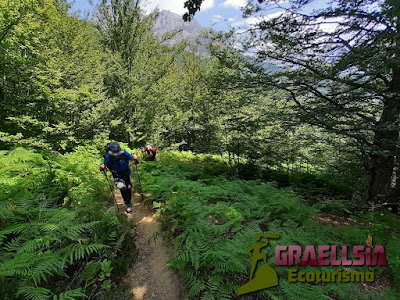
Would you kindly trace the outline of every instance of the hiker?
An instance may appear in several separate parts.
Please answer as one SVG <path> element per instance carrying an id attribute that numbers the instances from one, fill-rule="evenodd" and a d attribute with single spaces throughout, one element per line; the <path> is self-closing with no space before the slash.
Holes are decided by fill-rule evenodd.
<path id="1" fill-rule="evenodd" d="M 156 150 L 152 144 L 148 144 L 145 148 L 145 149 L 142 150 L 142 153 L 147 152 L 148 154 L 148 158 L 146 158 L 150 161 L 154 161 L 156 157 Z"/>
<path id="2" fill-rule="evenodd" d="M 134 164 L 139 164 L 138 159 L 135 154 L 131 155 L 126 150 L 122 150 L 118 143 L 108 143 L 105 147 L 106 154 L 104 157 L 104 162 L 100 166 L 100 170 L 103 171 L 107 167 L 113 175 L 114 180 L 117 187 L 120 191 L 124 201 L 127 207 L 125 212 L 130 213 L 132 210 L 131 196 L 132 190 L 132 184 L 130 176 L 131 172 L 129 165 L 129 161 L 133 161 Z"/>

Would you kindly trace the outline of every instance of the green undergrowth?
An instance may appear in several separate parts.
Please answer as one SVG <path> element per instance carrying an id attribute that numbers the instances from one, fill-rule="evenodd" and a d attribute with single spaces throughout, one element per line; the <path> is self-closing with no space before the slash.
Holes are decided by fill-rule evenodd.
<path id="1" fill-rule="evenodd" d="M 0 152 L 0 295 L 5 299 L 97 299 L 103 295 L 111 293 L 134 260 L 134 237 L 130 234 L 131 226 L 124 215 L 116 214 L 113 204 L 109 188 L 103 174 L 98 171 L 98 166 L 101 161 L 98 150 L 88 147 L 78 147 L 75 152 L 61 155 L 21 148 Z"/>
<path id="2" fill-rule="evenodd" d="M 294 168 L 290 169 L 290 171 L 282 166 L 272 166 L 260 165 L 253 161 L 254 162 L 247 161 L 233 166 L 233 173 L 239 178 L 245 180 L 252 180 L 261 179 L 268 182 L 274 182 L 279 188 L 292 187 L 298 193 L 303 195 L 310 200 L 321 194 L 331 197 L 340 198 L 347 198 L 351 197 L 353 184 L 349 182 L 362 175 L 360 174 L 352 175 L 344 174 L 333 176 L 331 170 L 318 171 L 313 168 L 309 170 Z"/>
<path id="3" fill-rule="evenodd" d="M 186 152 L 169 152 L 160 154 L 157 162 L 146 162 L 140 165 L 140 169 L 144 191 L 152 195 L 148 200 L 157 208 L 164 235 L 171 238 L 176 254 L 169 260 L 169 266 L 181 273 L 188 287 L 188 297 L 194 299 L 227 299 L 236 298 L 236 289 L 248 281 L 250 272 L 250 260 L 246 250 L 255 242 L 255 233 L 273 233 L 280 234 L 280 240 L 269 240 L 270 246 L 264 248 L 269 263 L 279 275 L 279 286 L 242 296 L 245 299 L 392 299 L 399 297 L 400 261 L 400 235 L 398 231 L 400 224 L 399 218 L 394 215 L 372 213 L 363 215 L 350 226 L 336 226 L 318 223 L 315 219 L 321 207 L 305 205 L 290 189 L 278 189 L 272 184 L 257 180 L 245 181 L 237 179 L 228 179 L 229 169 L 219 158 L 206 155 L 196 155 Z M 387 255 L 388 266 L 370 267 L 349 267 L 349 270 L 363 271 L 374 270 L 376 281 L 372 284 L 346 283 L 289 283 L 287 279 L 288 275 L 288 266 L 275 266 L 274 247 L 278 245 L 350 245 L 364 245 L 368 235 L 372 235 L 374 245 L 384 244 Z M 337 271 L 337 267 L 298 266 L 299 270 Z"/>

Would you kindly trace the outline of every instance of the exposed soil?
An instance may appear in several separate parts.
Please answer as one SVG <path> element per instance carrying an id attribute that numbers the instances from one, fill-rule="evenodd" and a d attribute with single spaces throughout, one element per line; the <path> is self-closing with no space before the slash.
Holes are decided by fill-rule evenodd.
<path id="1" fill-rule="evenodd" d="M 348 217 L 337 216 L 332 214 L 326 213 L 322 213 L 319 215 L 314 216 L 310 217 L 314 220 L 314 222 L 321 224 L 331 224 L 335 227 L 344 226 L 350 226 L 355 225 L 358 223 L 356 221 Z"/>
<path id="2" fill-rule="evenodd" d="M 167 269 L 168 249 L 163 243 L 161 237 L 156 238 L 159 230 L 159 225 L 155 217 L 154 210 L 145 206 L 142 202 L 139 194 L 134 193 L 132 199 L 133 205 L 132 212 L 128 214 L 128 219 L 133 221 L 136 225 L 135 230 L 136 240 L 136 244 L 138 251 L 138 256 L 135 263 L 128 273 L 125 281 L 131 288 L 131 292 L 134 300 L 177 300 L 185 298 L 180 279 L 171 271 Z M 116 193 L 118 204 L 121 210 L 125 210 L 126 208 L 120 195 Z"/>

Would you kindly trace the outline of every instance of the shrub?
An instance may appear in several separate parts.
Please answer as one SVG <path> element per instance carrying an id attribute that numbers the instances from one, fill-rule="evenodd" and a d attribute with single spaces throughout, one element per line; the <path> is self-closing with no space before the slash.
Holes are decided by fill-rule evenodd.
<path id="1" fill-rule="evenodd" d="M 121 275 L 121 259 L 128 265 L 133 261 L 132 255 L 122 258 L 120 254 L 132 253 L 134 244 L 126 218 L 116 215 L 114 209 L 108 204 L 110 195 L 104 179 L 97 169 L 100 162 L 97 150 L 90 148 L 78 148 L 75 152 L 57 156 L 44 152 L 39 152 L 29 149 L 18 148 L 11 151 L 1 151 L 0 156 L 0 246 L 0 280 L 4 297 L 33 299 L 64 298 L 72 299 L 84 297 L 100 286 L 99 282 Z M 105 259 L 110 262 L 110 272 L 102 277 L 98 270 L 99 263 Z M 122 272 L 127 272 L 124 266 Z"/>

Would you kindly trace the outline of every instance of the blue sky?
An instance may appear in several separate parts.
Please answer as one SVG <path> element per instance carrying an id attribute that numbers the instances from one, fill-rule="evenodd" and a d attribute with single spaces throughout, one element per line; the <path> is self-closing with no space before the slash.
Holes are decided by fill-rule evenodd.
<path id="1" fill-rule="evenodd" d="M 226 31 L 232 26 L 237 28 L 245 23 L 240 8 L 246 5 L 247 0 L 204 0 L 204 1 L 201 7 L 201 11 L 196 13 L 195 18 L 203 27 L 210 27 L 217 31 L 221 30 Z M 161 9 L 169 10 L 180 15 L 184 14 L 186 10 L 183 7 L 185 0 L 142 0 L 142 7 L 149 12 L 158 6 Z M 89 4 L 89 0 L 70 0 L 73 4 L 72 9 L 76 11 L 89 12 L 96 6 L 99 0 L 92 0 L 94 6 Z M 314 0 L 313 3 L 304 11 L 309 11 L 316 8 L 321 8 L 327 4 L 328 0 Z M 267 15 L 276 16 L 279 14 L 280 9 L 272 9 L 265 13 L 269 14 Z M 249 18 L 246 23 L 250 24 L 256 18 Z M 285 0 L 277 2 L 281 5 L 285 5 Z"/>
<path id="2" fill-rule="evenodd" d="M 202 5 L 201 11 L 196 13 L 195 19 L 204 27 L 211 27 L 217 30 L 224 30 L 228 29 L 230 24 L 236 24 L 243 21 L 240 8 L 246 4 L 248 0 L 205 0 Z M 185 11 L 183 7 L 184 0 L 144 0 L 143 4 L 146 10 L 153 10 L 157 5 L 161 9 L 169 10 L 182 16 Z M 89 0 L 76 0 L 72 7 L 73 10 L 90 11 L 94 7 L 89 4 Z M 98 3 L 98 0 L 93 0 L 94 4 Z"/>

